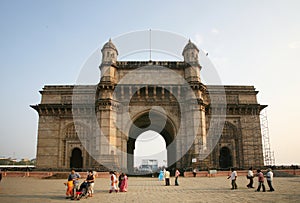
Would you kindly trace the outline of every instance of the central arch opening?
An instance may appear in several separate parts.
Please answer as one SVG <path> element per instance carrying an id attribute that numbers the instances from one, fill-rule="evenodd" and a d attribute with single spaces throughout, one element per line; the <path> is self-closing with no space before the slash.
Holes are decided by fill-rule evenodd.
<path id="1" fill-rule="evenodd" d="M 134 154 L 134 167 L 135 171 L 146 172 L 155 172 L 160 169 L 168 167 L 167 166 L 167 154 L 166 143 L 163 137 L 158 133 L 154 131 L 150 130 L 145 132 L 144 132 L 137 137 L 135 145 Z"/>
<path id="2" fill-rule="evenodd" d="M 176 161 L 176 144 L 170 144 L 174 141 L 176 132 L 175 128 L 171 120 L 168 117 L 162 130 L 160 125 L 156 125 L 150 121 L 149 112 L 146 112 L 136 118 L 133 123 L 134 125 L 131 126 L 129 132 L 129 137 L 127 143 L 127 169 L 128 173 L 135 174 L 138 172 L 134 168 L 138 163 L 139 160 L 135 160 L 135 155 L 139 150 L 144 151 L 141 153 L 146 153 L 146 159 L 153 160 L 157 158 L 151 158 L 150 154 L 155 155 L 161 157 L 165 156 L 159 152 L 166 153 L 167 158 L 160 158 L 161 162 L 164 162 L 160 165 L 164 165 L 168 167 L 172 166 Z M 158 119 L 164 117 L 159 113 L 152 113 L 152 119 Z M 145 146 L 139 149 L 139 145 L 141 144 L 141 139 Z M 158 143 L 164 147 L 162 151 L 160 147 L 156 149 Z M 154 161 L 149 161 L 148 164 L 155 164 Z M 144 149 L 149 148 L 149 151 Z M 157 150 L 160 150 L 157 154 Z"/>

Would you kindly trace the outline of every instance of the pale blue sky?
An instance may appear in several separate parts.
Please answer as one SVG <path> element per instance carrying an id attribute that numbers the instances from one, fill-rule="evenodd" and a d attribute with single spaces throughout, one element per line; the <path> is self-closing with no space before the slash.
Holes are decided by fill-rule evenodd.
<path id="1" fill-rule="evenodd" d="M 202 49 L 207 51 L 211 60 L 215 65 L 224 84 L 253 85 L 260 91 L 258 98 L 261 104 L 267 104 L 271 146 L 275 152 L 276 164 L 300 164 L 298 153 L 300 127 L 298 123 L 300 119 L 298 105 L 300 98 L 298 89 L 300 85 L 299 78 L 300 58 L 300 1 L 260 1 L 146 1 L 44 1 L 26 1 L 0 0 L 0 28 L 1 32 L 0 45 L 0 92 L 1 98 L 0 115 L 0 156 L 9 156 L 34 158 L 36 150 L 37 127 L 38 114 L 28 105 L 40 103 L 40 96 L 38 92 L 45 84 L 74 84 L 82 66 L 93 51 L 102 46 L 108 39 L 131 31 L 152 29 L 169 31 L 177 33 L 191 39 Z M 95 67 L 95 74 L 99 74 L 98 67 Z"/>

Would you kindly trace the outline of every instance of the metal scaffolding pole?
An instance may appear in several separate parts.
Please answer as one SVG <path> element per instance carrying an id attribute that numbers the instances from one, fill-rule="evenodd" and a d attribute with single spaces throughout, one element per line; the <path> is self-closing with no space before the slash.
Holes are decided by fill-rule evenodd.
<path id="1" fill-rule="evenodd" d="M 264 164 L 267 166 L 271 166 L 275 165 L 275 162 L 274 151 L 271 151 L 270 141 L 268 123 L 267 114 L 266 109 L 265 109 L 261 111 L 260 116 L 261 123 L 262 141 L 263 139 Z"/>

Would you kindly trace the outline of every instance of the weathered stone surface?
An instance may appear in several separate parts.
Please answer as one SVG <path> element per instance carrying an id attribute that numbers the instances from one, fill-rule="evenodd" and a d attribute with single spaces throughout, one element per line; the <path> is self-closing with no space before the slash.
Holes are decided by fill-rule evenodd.
<path id="1" fill-rule="evenodd" d="M 193 167 L 208 168 L 225 168 L 234 167 L 243 168 L 263 166 L 263 154 L 259 115 L 264 106 L 257 103 L 257 92 L 253 86 L 222 86 L 206 85 L 200 82 L 200 73 L 201 67 L 190 54 L 198 54 L 197 49 L 188 49 L 189 54 L 183 53 L 185 61 L 116 61 L 117 51 L 113 46 L 103 47 L 103 61 L 100 67 L 102 74 L 99 84 L 75 86 L 65 85 L 45 86 L 41 92 L 42 98 L 40 104 L 32 106 L 39 114 L 38 140 L 37 151 L 37 167 L 44 168 L 69 168 L 73 165 L 83 168 L 95 167 L 97 160 L 99 165 L 109 164 L 115 167 L 131 171 L 133 167 L 133 159 L 122 152 L 133 154 L 135 140 L 144 130 L 134 130 L 133 125 L 142 128 L 156 131 L 162 135 L 166 141 L 167 146 L 171 146 L 175 142 L 173 148 L 168 149 L 168 158 L 169 166 L 183 168 Z M 210 154 L 206 157 L 204 152 L 211 146 L 214 140 L 209 140 L 208 132 L 217 132 L 209 126 L 213 115 L 220 114 L 226 119 L 222 133 L 216 135 L 219 139 Z M 182 77 L 188 82 L 189 86 L 196 97 L 197 105 L 189 104 L 191 97 L 185 87 L 181 86 L 174 81 L 176 77 L 170 75 L 161 67 L 166 67 Z M 162 78 L 172 77 L 174 83 L 156 85 L 148 82 L 156 79 L 148 75 L 154 71 L 158 72 Z M 159 121 L 165 113 L 166 123 L 162 129 L 157 125 L 152 126 L 149 117 L 152 106 L 163 108 L 163 112 L 156 110 L 152 121 Z M 141 67 L 149 68 L 142 71 L 148 76 L 140 75 L 130 82 L 117 84 L 128 74 Z M 192 137 L 187 133 L 190 129 L 195 129 Z M 192 158 L 197 158 L 197 163 L 192 163 Z M 110 55 L 104 54 L 107 48 Z M 227 103 L 226 108 L 219 105 Z M 187 145 L 191 139 L 192 146 Z M 213 101 L 216 108 L 212 108 Z M 226 91 L 224 96 L 221 90 Z"/>

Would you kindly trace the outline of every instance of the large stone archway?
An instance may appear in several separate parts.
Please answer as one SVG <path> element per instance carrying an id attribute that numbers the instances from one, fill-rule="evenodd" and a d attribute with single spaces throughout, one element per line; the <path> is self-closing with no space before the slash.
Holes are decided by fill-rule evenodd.
<path id="1" fill-rule="evenodd" d="M 118 61 L 118 50 L 111 40 L 102 47 L 102 60 L 100 67 L 101 74 L 99 83 L 94 85 L 67 85 L 45 86 L 41 92 L 42 99 L 40 104 L 31 106 L 39 113 L 37 152 L 37 168 L 68 168 L 70 164 L 69 154 L 74 147 L 79 147 L 83 154 L 83 167 L 99 169 L 103 166 L 107 169 L 127 171 L 131 172 L 133 167 L 133 151 L 135 147 L 135 141 L 140 134 L 148 130 L 152 130 L 162 135 L 166 142 L 168 154 L 168 166 L 172 165 L 178 168 L 198 167 L 202 169 L 212 168 L 220 168 L 220 148 L 227 147 L 230 151 L 232 158 L 232 165 L 240 168 L 259 167 L 263 166 L 263 153 L 259 119 L 260 111 L 267 106 L 258 104 L 256 96 L 258 92 L 253 86 L 230 86 L 208 85 L 203 84 L 200 78 L 202 68 L 198 59 L 199 49 L 190 40 L 183 48 L 183 61 Z M 65 134 L 65 126 L 77 119 L 84 123 L 87 130 L 80 133 L 80 126 L 70 128 L 70 136 Z M 216 131 L 224 126 L 217 123 L 214 127 L 212 120 L 219 116 L 226 119 L 224 133 Z M 141 74 L 122 83 L 127 76 L 142 68 Z M 163 127 L 152 122 L 150 116 L 153 112 L 153 119 L 165 120 Z M 174 73 L 185 81 L 185 86 L 178 82 L 178 78 L 169 73 Z M 155 105 L 164 111 L 152 111 Z M 226 99 L 227 107 L 221 105 Z M 220 93 L 220 89 L 224 90 L 226 95 Z M 76 133 L 84 137 L 76 138 Z M 169 81 L 165 83 L 155 82 L 156 81 Z M 78 99 L 78 103 L 74 104 Z"/>

